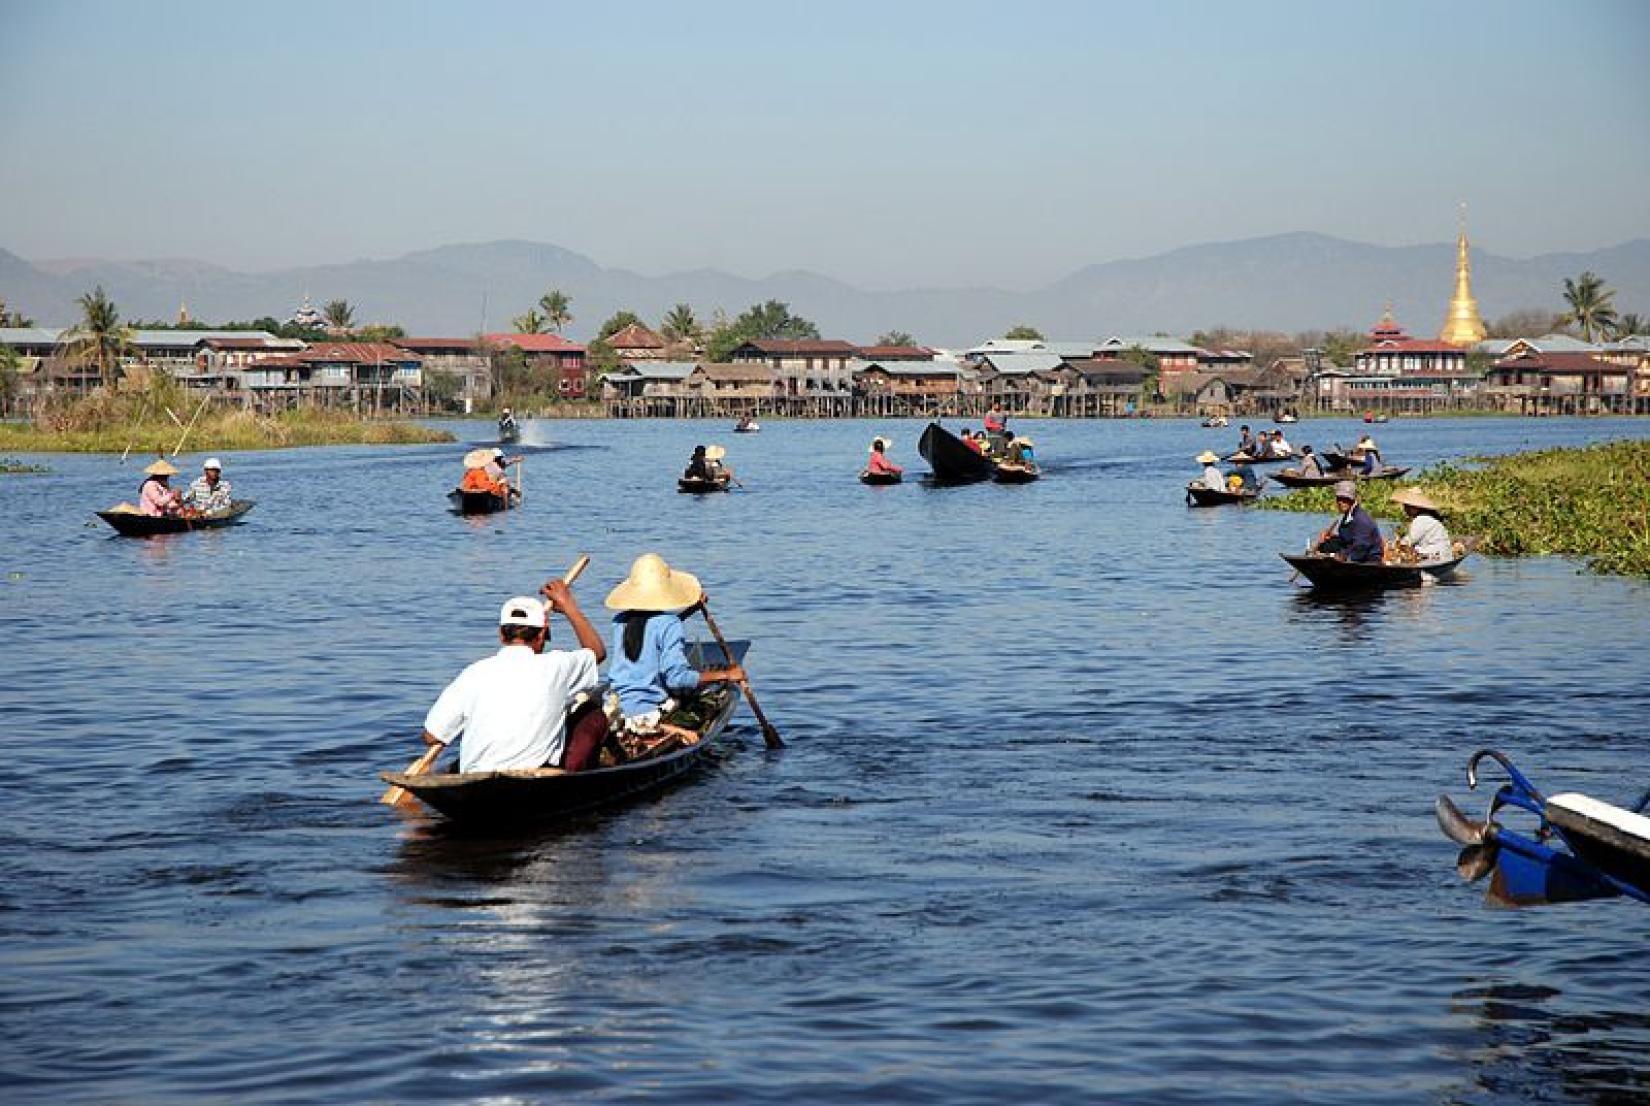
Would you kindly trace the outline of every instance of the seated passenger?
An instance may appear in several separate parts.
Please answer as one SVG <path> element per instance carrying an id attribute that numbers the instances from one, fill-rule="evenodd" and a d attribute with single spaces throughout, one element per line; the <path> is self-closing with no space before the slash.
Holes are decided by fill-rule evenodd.
<path id="1" fill-rule="evenodd" d="M 694 449 L 690 461 L 683 474 L 684 479 L 709 481 L 713 479 L 712 472 L 707 455 L 707 447 L 698 444 Z"/>
<path id="2" fill-rule="evenodd" d="M 160 517 L 178 514 L 181 507 L 180 494 L 169 486 L 169 478 L 179 472 L 171 463 L 162 458 L 155 461 L 144 469 L 146 478 L 140 488 L 139 507 L 142 514 L 153 517 Z"/>
<path id="3" fill-rule="evenodd" d="M 503 469 L 498 463 L 498 452 L 490 449 L 477 449 L 465 455 L 464 462 L 466 470 L 460 485 L 460 490 L 473 493 L 483 493 L 503 497 L 509 496 L 513 491 L 503 477 Z"/>
<path id="4" fill-rule="evenodd" d="M 706 466 L 713 480 L 722 481 L 732 479 L 733 473 L 731 469 L 724 465 L 723 460 L 727 454 L 724 446 L 714 444 L 706 448 L 705 455 Z"/>
<path id="5" fill-rule="evenodd" d="M 1304 477 L 1321 477 L 1323 472 L 1320 462 L 1310 445 L 1301 447 L 1301 457 L 1297 471 L 1298 475 Z"/>
<path id="6" fill-rule="evenodd" d="M 903 468 L 893 463 L 887 459 L 885 452 L 889 443 L 887 439 L 880 437 L 875 437 L 870 446 L 868 463 L 865 471 L 870 474 L 879 475 L 899 475 L 903 474 Z"/>
<path id="7" fill-rule="evenodd" d="M 215 457 L 206 459 L 203 465 L 203 475 L 192 482 L 182 501 L 184 506 L 205 515 L 226 512 L 232 503 L 230 482 L 221 479 L 221 462 Z"/>
<path id="8" fill-rule="evenodd" d="M 1345 480 L 1335 484 L 1333 492 L 1340 515 L 1320 534 L 1313 547 L 1316 552 L 1354 563 L 1379 563 L 1383 554 L 1380 533 L 1374 521 L 1358 502 L 1357 484 L 1353 481 Z"/>
<path id="9" fill-rule="evenodd" d="M 1226 477 L 1217 466 L 1220 458 L 1211 451 L 1206 450 L 1194 459 L 1205 466 L 1201 478 L 1202 485 L 1210 491 L 1227 491 L 1227 481 Z"/>
<path id="10" fill-rule="evenodd" d="M 662 717 L 678 705 L 676 697 L 690 695 L 703 685 L 744 679 L 743 669 L 736 665 L 698 670 L 688 660 L 681 621 L 705 600 L 697 577 L 671 569 L 661 556 L 649 553 L 636 559 L 628 577 L 607 596 L 606 607 L 615 611 L 609 681 L 617 698 L 625 732 L 640 734 L 664 732 L 690 736 L 689 732 L 663 723 Z"/>
<path id="11" fill-rule="evenodd" d="M 1399 540 L 1413 550 L 1419 563 L 1428 564 L 1451 560 L 1453 556 L 1453 543 L 1441 519 L 1439 506 L 1417 488 L 1405 488 L 1394 494 L 1392 500 L 1403 507 L 1406 516 L 1410 522 L 1407 533 Z"/>
<path id="12" fill-rule="evenodd" d="M 1273 430 L 1271 437 L 1271 446 L 1272 454 L 1277 457 L 1288 457 L 1293 455 L 1294 449 L 1286 440 L 1281 430 Z"/>

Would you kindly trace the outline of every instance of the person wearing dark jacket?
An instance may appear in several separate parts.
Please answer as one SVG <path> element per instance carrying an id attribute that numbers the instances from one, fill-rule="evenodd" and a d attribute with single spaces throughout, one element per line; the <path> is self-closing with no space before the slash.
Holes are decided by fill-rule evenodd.
<path id="1" fill-rule="evenodd" d="M 1356 563 L 1380 563 L 1383 558 L 1383 546 L 1378 527 L 1372 518 L 1357 501 L 1357 484 L 1353 481 L 1341 481 L 1334 485 L 1334 495 L 1340 515 L 1320 536 L 1314 547 L 1317 552 L 1334 556 L 1336 559 Z"/>

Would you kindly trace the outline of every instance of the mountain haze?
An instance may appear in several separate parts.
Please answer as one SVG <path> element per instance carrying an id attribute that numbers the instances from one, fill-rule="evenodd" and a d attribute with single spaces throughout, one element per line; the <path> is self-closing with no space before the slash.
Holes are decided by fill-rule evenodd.
<path id="1" fill-rule="evenodd" d="M 587 338 L 612 313 L 628 308 L 654 324 L 674 304 L 687 301 L 705 322 L 718 309 L 735 315 L 751 304 L 776 298 L 818 324 L 823 334 L 866 343 L 888 329 L 906 330 L 928 344 L 962 347 L 1025 322 L 1055 340 L 1160 332 L 1182 335 L 1211 326 L 1295 330 L 1337 327 L 1368 328 L 1390 300 L 1400 323 L 1418 336 L 1437 333 L 1453 288 L 1455 249 L 1452 243 L 1386 248 L 1313 233 L 1292 234 L 1189 246 L 1154 256 L 1092 264 L 1041 290 L 1017 292 L 991 288 L 939 288 L 873 292 L 818 274 L 796 270 L 753 280 L 706 268 L 655 276 L 610 267 L 555 245 L 513 240 L 444 246 L 385 260 L 360 260 L 262 273 L 243 273 L 192 260 L 30 262 L 0 248 L 0 299 L 44 325 L 70 325 L 78 316 L 75 298 L 100 283 L 128 318 L 173 318 L 185 302 L 193 317 L 211 322 L 289 315 L 307 293 L 318 306 L 333 298 L 351 301 L 361 322 L 395 322 L 414 335 L 458 336 L 504 329 L 551 287 L 570 295 L 575 319 L 568 335 Z M 1650 314 L 1650 238 L 1606 249 L 1514 259 L 1473 251 L 1474 290 L 1486 319 L 1524 308 L 1561 309 L 1562 280 L 1591 269 L 1615 289 L 1617 310 Z"/>

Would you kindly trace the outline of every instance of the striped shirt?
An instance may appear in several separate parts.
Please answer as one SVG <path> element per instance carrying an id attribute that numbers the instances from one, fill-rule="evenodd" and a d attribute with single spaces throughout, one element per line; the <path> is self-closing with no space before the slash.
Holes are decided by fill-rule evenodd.
<path id="1" fill-rule="evenodd" d="M 231 503 L 231 483 L 220 476 L 215 488 L 207 482 L 207 478 L 203 475 L 192 482 L 184 497 L 184 505 L 196 508 L 203 513 L 215 513 L 229 509 Z"/>

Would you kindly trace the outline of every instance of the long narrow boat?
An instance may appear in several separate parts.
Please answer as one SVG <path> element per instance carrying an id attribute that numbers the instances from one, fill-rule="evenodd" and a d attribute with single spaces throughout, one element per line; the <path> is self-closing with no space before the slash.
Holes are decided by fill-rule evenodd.
<path id="1" fill-rule="evenodd" d="M 1187 504 L 1193 507 L 1211 507 L 1234 504 L 1244 504 L 1253 502 L 1261 496 L 1259 490 L 1248 490 L 1237 492 L 1210 489 L 1197 481 L 1189 482 L 1186 488 Z"/>
<path id="2" fill-rule="evenodd" d="M 502 445 L 515 444 L 519 442 L 521 437 L 521 429 L 519 424 L 513 423 L 507 424 L 500 424 L 497 441 Z"/>
<path id="3" fill-rule="evenodd" d="M 716 478 L 708 479 L 697 477 L 681 477 L 678 481 L 678 491 L 687 494 L 700 494 L 720 492 L 727 492 L 731 484 L 731 476 L 724 475 Z"/>
<path id="4" fill-rule="evenodd" d="M 455 489 L 446 495 L 454 513 L 462 515 L 481 515 L 495 513 L 510 509 L 512 504 L 511 497 L 496 495 L 490 492 Z"/>
<path id="5" fill-rule="evenodd" d="M 1297 458 L 1293 452 L 1263 456 L 1250 455 L 1240 450 L 1233 453 L 1222 459 L 1227 463 L 1261 465 L 1289 462 Z"/>
<path id="6" fill-rule="evenodd" d="M 226 510 L 215 514 L 190 516 L 148 516 L 125 504 L 95 514 L 123 536 L 144 537 L 226 527 L 238 525 L 255 504 L 253 500 L 234 500 Z"/>
<path id="7" fill-rule="evenodd" d="M 1434 581 L 1450 577 L 1468 554 L 1464 553 L 1447 561 L 1419 564 L 1357 563 L 1338 560 L 1326 554 L 1279 554 L 1317 589 L 1345 591 L 1390 589 L 1421 586 L 1430 579 Z"/>
<path id="8" fill-rule="evenodd" d="M 1379 470 L 1372 474 L 1365 475 L 1356 471 L 1331 472 L 1320 476 L 1313 477 L 1301 476 L 1293 469 L 1284 469 L 1270 475 L 1270 479 L 1286 487 L 1295 488 L 1327 487 L 1343 480 L 1393 480 L 1411 471 L 1409 466 L 1394 466 Z"/>
<path id="9" fill-rule="evenodd" d="M 890 486 L 902 483 L 902 473 L 875 473 L 867 471 L 862 471 L 859 476 L 859 481 L 863 484 L 874 486 Z"/>
<path id="10" fill-rule="evenodd" d="M 382 780 L 405 789 L 429 807 L 452 820 L 472 824 L 522 824 L 548 821 L 625 802 L 685 777 L 694 769 L 725 727 L 739 702 L 736 690 L 731 685 L 716 685 L 700 696 L 708 717 L 695 743 L 686 746 L 672 742 L 669 751 L 612 766 L 571 773 L 554 768 L 462 773 L 434 773 L 412 776 L 397 772 L 382 773 Z"/>
<path id="11" fill-rule="evenodd" d="M 1501 752 L 1482 748 L 1468 760 L 1468 788 L 1477 789 L 1477 765 L 1487 757 L 1500 765 L 1510 778 L 1496 790 L 1484 821 L 1467 818 L 1448 796 L 1438 796 L 1434 815 L 1445 835 L 1464 847 L 1457 859 L 1457 873 L 1471 882 L 1493 873 L 1487 898 L 1498 906 L 1526 906 L 1624 896 L 1650 905 L 1650 791 L 1646 791 L 1629 810 L 1577 792 L 1545 797 Z M 1538 820 L 1532 832 L 1520 832 L 1499 821 L 1498 814 L 1507 807 L 1524 811 Z"/>
<path id="12" fill-rule="evenodd" d="M 918 444 L 918 452 L 931 467 L 934 482 L 938 484 L 967 484 L 991 479 L 996 467 L 990 459 L 975 451 L 937 422 L 932 422 L 923 431 Z"/>

